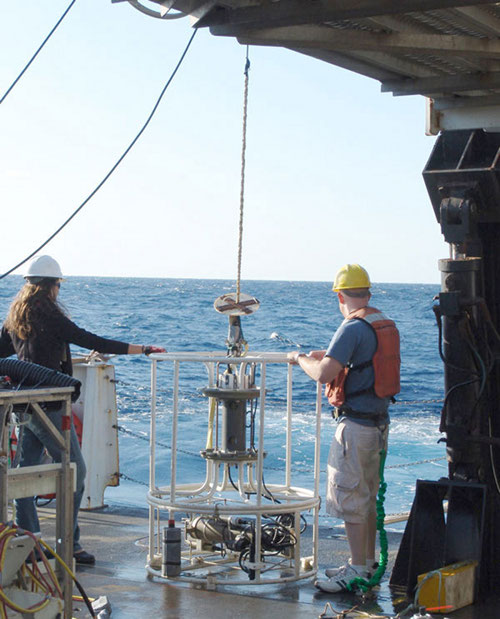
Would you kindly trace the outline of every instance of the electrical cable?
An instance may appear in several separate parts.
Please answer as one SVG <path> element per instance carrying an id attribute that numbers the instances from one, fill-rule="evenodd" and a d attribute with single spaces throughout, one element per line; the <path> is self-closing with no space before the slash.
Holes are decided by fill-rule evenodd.
<path id="1" fill-rule="evenodd" d="M 274 551 L 274 554 L 278 554 L 284 550 L 293 546 L 297 543 L 297 538 L 291 530 L 291 525 L 288 526 L 282 522 L 279 516 L 275 518 L 268 516 L 267 518 L 270 522 L 265 523 L 262 527 L 262 532 L 270 534 L 271 538 L 266 538 L 262 534 L 262 547 L 264 551 Z M 291 516 L 288 514 L 284 514 L 281 516 Z"/>
<path id="2" fill-rule="evenodd" d="M 235 484 L 232 478 L 231 471 L 231 465 L 229 464 L 227 468 L 228 472 L 228 476 L 231 484 L 236 491 L 239 492 L 239 489 Z M 250 493 L 246 493 L 247 495 Z M 236 466 L 238 466 L 237 464 Z"/>
<path id="3" fill-rule="evenodd" d="M 78 590 L 82 596 L 87 607 L 92 617 L 96 617 L 95 612 L 89 599 L 83 588 L 77 579 L 74 573 L 67 565 L 63 560 L 47 543 L 40 539 L 41 545 L 49 551 L 59 563 L 63 568 L 70 576 L 74 582 Z"/>
<path id="4" fill-rule="evenodd" d="M 484 322 L 490 330 L 493 335 L 496 342 L 500 342 L 500 336 L 491 317 L 488 307 L 484 299 L 481 300 L 479 307 L 483 315 Z M 497 471 L 497 467 L 494 454 L 493 445 L 488 446 L 491 470 L 496 491 L 500 496 L 500 480 Z M 495 354 L 490 347 L 488 341 L 488 335 L 486 335 L 486 339 L 483 343 L 490 355 L 491 362 L 488 365 L 487 373 L 490 374 L 497 359 Z M 490 438 L 493 438 L 493 428 L 492 423 L 491 410 L 489 410 L 488 419 L 488 434 Z"/>
<path id="5" fill-rule="evenodd" d="M 490 462 L 493 476 L 497 493 L 500 495 L 500 480 L 499 480 L 496 468 L 495 460 L 493 452 L 493 445 L 490 444 L 489 447 Z M 493 438 L 492 424 L 491 415 L 488 418 L 488 430 L 490 438 Z"/>
<path id="6" fill-rule="evenodd" d="M 4 591 L 2 586 L 0 586 L 0 597 L 3 605 L 21 614 L 33 614 L 44 609 L 50 602 L 50 597 L 45 591 L 45 596 L 41 601 L 26 608 L 22 607 L 9 598 Z M 17 528 L 4 524 L 0 534 L 0 571 L 3 571 L 6 555 L 8 542 L 17 536 Z M 30 537 L 37 543 L 36 537 L 32 534 L 28 532 L 24 532 Z"/>
<path id="7" fill-rule="evenodd" d="M 54 500 L 55 496 L 54 494 L 54 497 L 46 498 L 44 498 L 43 501 L 41 496 L 35 496 L 35 503 L 37 507 L 44 507 L 48 505 Z"/>
<path id="8" fill-rule="evenodd" d="M 37 50 L 5 93 L 0 100 L 0 104 L 2 104 L 6 98 L 24 74 L 55 31 L 61 23 L 74 4 L 75 4 L 76 0 L 72 0 L 66 9 L 42 43 Z"/>
<path id="9" fill-rule="evenodd" d="M 0 525 L 0 573 L 3 569 L 8 541 L 20 533 L 34 539 L 35 545 L 31 553 L 31 567 L 25 566 L 39 589 L 45 593 L 44 600 L 27 608 L 22 608 L 7 597 L 0 584 L 0 617 L 7 616 L 5 606 L 23 614 L 33 614 L 45 608 L 50 602 L 50 597 L 56 595 L 62 599 L 63 595 L 56 576 L 42 548 L 47 549 L 71 577 L 82 596 L 92 617 L 96 616 L 88 597 L 72 571 L 58 554 L 43 540 L 38 538 L 32 533 L 16 526 Z M 42 575 L 38 567 L 38 560 L 41 560 L 47 573 Z M 51 586 L 47 579 L 53 582 Z"/>
<path id="10" fill-rule="evenodd" d="M 487 372 L 486 364 L 478 350 L 474 342 L 475 336 L 472 328 L 470 316 L 468 316 L 468 321 L 465 327 L 468 337 L 464 338 L 466 342 L 479 364 L 481 372 L 480 373 L 481 380 L 481 384 L 474 409 L 479 401 L 484 391 L 488 376 L 491 365 L 488 366 L 489 370 Z"/>
<path id="11" fill-rule="evenodd" d="M 438 328 L 438 349 L 439 355 L 443 363 L 449 367 L 455 370 L 463 372 L 467 374 L 478 375 L 467 368 L 462 368 L 451 363 L 444 355 L 442 347 L 443 331 L 441 319 L 441 315 L 439 306 L 434 306 L 433 309 L 435 315 Z"/>
<path id="12" fill-rule="evenodd" d="M 474 411 L 478 404 L 482 395 L 489 376 L 494 366 L 494 359 L 490 349 L 489 350 L 488 342 L 483 340 L 483 343 L 487 351 L 490 352 L 491 357 L 491 361 L 487 366 L 473 342 L 475 337 L 471 322 L 469 317 L 468 331 L 469 339 L 466 340 L 472 352 L 478 361 L 481 368 L 482 377 L 482 381 L 478 396 L 475 404 L 473 410 Z M 489 444 L 487 448 L 488 452 L 492 475 L 496 491 L 500 495 L 500 481 L 498 477 L 493 450 L 493 445 Z M 491 410 L 488 413 L 488 436 L 493 439 L 493 429 L 492 425 Z M 484 313 L 485 317 L 490 314 Z M 485 306 L 486 312 L 488 308 Z"/>
<path id="13" fill-rule="evenodd" d="M 471 384 L 479 382 L 481 380 L 478 378 L 474 378 L 469 380 L 458 383 L 454 385 L 446 392 L 443 404 L 443 410 L 445 409 L 448 399 L 452 392 L 453 392 L 457 389 Z"/>
<path id="14" fill-rule="evenodd" d="M 267 495 L 263 493 L 262 496 L 267 499 L 272 501 L 274 503 L 280 503 L 282 502 L 277 499 L 276 499 L 266 486 L 264 478 L 264 474 L 262 474 L 262 485 Z"/>
<path id="15" fill-rule="evenodd" d="M 470 315 L 466 313 L 467 321 L 463 326 L 463 338 L 471 351 L 479 366 L 480 371 L 477 375 L 477 378 L 457 384 L 448 390 L 445 396 L 443 410 L 445 409 L 448 399 L 452 392 L 456 389 L 476 382 L 480 382 L 479 392 L 472 410 L 473 413 L 477 407 L 482 396 L 489 376 L 494 366 L 495 358 L 488 344 L 487 339 L 481 338 L 483 345 L 490 357 L 489 363 L 483 359 L 478 349 L 477 342 L 477 337 L 474 331 Z M 497 474 L 493 450 L 493 445 L 489 444 L 488 448 L 490 464 L 495 488 L 498 494 L 500 494 L 500 481 Z M 486 323 L 490 325 L 495 336 L 499 336 L 491 320 L 488 309 L 484 301 L 480 306 L 482 310 Z M 442 336 L 442 327 L 440 317 L 438 319 L 438 311 L 435 310 L 436 318 L 438 323 L 439 335 L 440 355 L 444 363 L 450 365 L 442 354 L 441 344 Z M 493 439 L 493 432 L 491 414 L 488 414 L 488 436 Z M 451 366 L 458 370 L 455 366 Z"/>
<path id="16" fill-rule="evenodd" d="M 481 298 L 479 306 L 483 314 L 484 320 L 485 318 L 485 323 L 489 326 L 497 342 L 500 343 L 500 335 L 496 328 L 491 316 L 490 312 L 485 300 Z"/>
<path id="17" fill-rule="evenodd" d="M 162 90 L 149 116 L 138 133 L 120 157 L 101 181 L 81 204 L 49 238 L 20 262 L 6 272 L 0 275 L 0 280 L 6 277 L 25 263 L 49 243 L 73 219 L 94 196 L 106 182 L 118 167 L 139 139 L 149 124 L 155 113 L 166 91 L 181 65 L 198 30 L 194 30 L 174 70 Z"/>

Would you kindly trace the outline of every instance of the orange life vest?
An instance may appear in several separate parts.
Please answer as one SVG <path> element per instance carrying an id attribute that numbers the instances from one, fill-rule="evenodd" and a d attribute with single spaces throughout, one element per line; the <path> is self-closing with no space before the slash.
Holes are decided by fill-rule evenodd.
<path id="1" fill-rule="evenodd" d="M 375 378 L 373 388 L 348 393 L 348 395 L 360 394 L 364 392 L 373 391 L 378 398 L 394 397 L 400 390 L 400 342 L 399 333 L 394 322 L 377 309 L 370 307 L 366 307 L 353 312 L 347 320 L 361 319 L 374 330 L 377 340 L 377 347 L 372 360 L 355 366 L 349 364 L 341 370 L 334 380 L 325 386 L 325 394 L 330 404 L 337 407 L 341 406 L 345 401 L 345 382 L 349 372 L 363 369 L 373 364 Z"/>

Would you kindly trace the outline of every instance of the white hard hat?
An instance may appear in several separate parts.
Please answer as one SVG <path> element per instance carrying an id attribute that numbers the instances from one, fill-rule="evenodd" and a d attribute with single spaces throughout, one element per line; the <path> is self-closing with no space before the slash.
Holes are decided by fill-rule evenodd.
<path id="1" fill-rule="evenodd" d="M 24 276 L 26 279 L 35 278 L 47 278 L 62 279 L 63 277 L 59 263 L 49 255 L 43 255 L 35 258 L 30 264 Z"/>

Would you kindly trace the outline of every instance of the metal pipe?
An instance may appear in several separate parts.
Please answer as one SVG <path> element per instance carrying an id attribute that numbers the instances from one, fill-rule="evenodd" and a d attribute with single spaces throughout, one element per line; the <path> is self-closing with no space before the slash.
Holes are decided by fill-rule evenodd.
<path id="1" fill-rule="evenodd" d="M 178 423 L 178 407 L 179 385 L 179 361 L 174 361 L 174 380 L 173 403 L 172 437 L 171 471 L 171 480 L 170 491 L 171 499 L 175 504 L 176 473 L 177 463 L 177 445 Z"/>
<path id="2" fill-rule="evenodd" d="M 301 536 L 300 532 L 301 526 L 301 516 L 299 510 L 294 513 L 294 530 L 296 542 L 293 548 L 294 556 L 294 566 L 295 576 L 298 577 L 300 573 L 300 562 L 301 540 Z"/>
<path id="3" fill-rule="evenodd" d="M 151 369 L 151 408 L 150 431 L 150 454 L 149 463 L 150 467 L 149 474 L 149 487 L 152 492 L 155 488 L 155 457 L 156 435 L 156 405 L 157 389 L 156 391 L 157 383 L 157 361 L 153 359 Z"/>
<path id="4" fill-rule="evenodd" d="M 319 499 L 320 467 L 321 443 L 321 422 L 322 400 L 322 385 L 317 382 L 316 389 L 316 435 L 314 461 L 314 497 Z M 318 563 L 319 526 L 319 502 L 314 509 L 313 543 L 313 569 L 317 571 Z"/>
<path id="5" fill-rule="evenodd" d="M 157 361 L 152 359 L 150 384 L 151 392 L 151 408 L 149 458 L 149 489 L 152 493 L 155 488 L 155 445 L 156 423 L 156 392 L 157 370 Z M 152 561 L 155 555 L 155 515 L 153 506 L 150 505 L 149 512 L 149 560 Z M 159 548 L 160 541 L 158 537 L 156 540 L 156 548 Z M 159 529 L 156 534 L 159 536 Z"/>
<path id="6" fill-rule="evenodd" d="M 216 489 L 220 492 L 226 491 L 229 485 L 228 463 L 223 463 L 223 477 L 220 486 Z"/>
<path id="7" fill-rule="evenodd" d="M 285 482 L 287 489 L 291 484 L 291 470 L 292 448 L 292 384 L 292 364 L 288 364 L 287 373 L 287 417 L 286 440 L 286 459 Z"/>
<path id="8" fill-rule="evenodd" d="M 264 436 L 265 402 L 265 396 L 266 392 L 265 388 L 266 380 L 266 365 L 264 361 L 261 365 L 260 409 L 259 428 L 258 454 L 257 467 L 257 506 L 261 507 L 262 501 L 263 479 Z M 261 557 L 262 517 L 260 512 L 256 514 L 256 521 L 254 545 L 255 545 L 255 562 L 260 565 Z M 255 580 L 260 583 L 261 577 L 261 570 L 259 568 L 255 570 Z"/>
<path id="9" fill-rule="evenodd" d="M 242 499 L 246 502 L 248 502 L 248 499 L 245 494 L 244 470 L 244 469 L 243 465 L 239 464 L 241 465 L 238 465 L 238 491 Z"/>
<path id="10" fill-rule="evenodd" d="M 56 500 L 63 502 L 64 506 L 63 516 L 64 521 L 62 551 L 61 556 L 68 566 L 71 564 L 73 556 L 73 511 L 74 493 L 73 472 L 70 467 L 71 437 L 71 428 L 72 424 L 71 413 L 71 400 L 69 395 L 64 400 L 63 408 L 62 431 L 65 447 L 61 454 L 62 462 L 62 482 L 64 491 L 62 497 L 58 495 Z M 72 615 L 72 580 L 70 575 L 66 570 L 63 572 L 64 594 L 64 619 L 71 619 Z"/>
<path id="11" fill-rule="evenodd" d="M 260 399 L 259 435 L 258 443 L 257 472 L 257 506 L 260 507 L 262 502 L 263 474 L 264 443 L 265 395 L 266 369 L 266 365 L 264 361 L 261 365 L 261 376 Z M 260 546 L 260 540 L 259 542 L 259 548 Z"/>
<path id="12" fill-rule="evenodd" d="M 10 426 L 8 422 L 10 417 L 11 405 L 0 403 L 0 420 L 1 424 L 0 431 L 1 440 L 0 455 L 0 522 L 6 523 L 8 520 L 8 494 L 7 490 L 8 486 L 8 459 Z"/>

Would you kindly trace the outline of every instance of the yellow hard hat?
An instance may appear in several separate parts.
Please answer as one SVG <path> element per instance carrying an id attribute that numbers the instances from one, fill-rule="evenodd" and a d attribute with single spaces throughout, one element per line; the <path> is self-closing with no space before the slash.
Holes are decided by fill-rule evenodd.
<path id="1" fill-rule="evenodd" d="M 369 276 L 366 270 L 358 264 L 345 264 L 337 273 L 333 285 L 332 290 L 336 292 L 342 290 L 360 288 L 370 288 L 371 284 Z"/>

